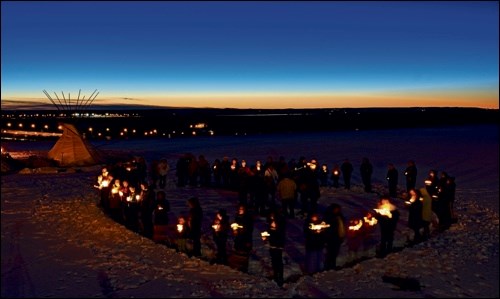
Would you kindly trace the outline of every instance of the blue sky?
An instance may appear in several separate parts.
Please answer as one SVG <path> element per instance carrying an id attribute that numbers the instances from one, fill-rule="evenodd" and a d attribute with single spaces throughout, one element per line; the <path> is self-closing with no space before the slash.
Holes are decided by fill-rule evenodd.
<path id="1" fill-rule="evenodd" d="M 168 106 L 258 108 L 275 108 L 461 106 L 498 108 L 499 66 L 499 9 L 497 1 L 415 2 L 309 2 L 305 1 L 215 2 L 114 2 L 32 2 L 2 1 L 2 56 L 2 106 L 23 101 L 46 101 L 42 91 L 71 93 L 75 98 L 80 88 L 88 97 L 95 88 L 101 92 L 95 104 L 122 103 Z"/>

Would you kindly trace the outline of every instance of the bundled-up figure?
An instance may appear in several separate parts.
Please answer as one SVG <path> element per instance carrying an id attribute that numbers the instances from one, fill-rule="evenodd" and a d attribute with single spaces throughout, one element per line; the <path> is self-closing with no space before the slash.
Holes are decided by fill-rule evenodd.
<path id="1" fill-rule="evenodd" d="M 190 236 L 189 236 L 193 243 L 192 255 L 197 256 L 197 257 L 201 256 L 201 242 L 202 226 L 203 212 L 197 197 L 191 197 L 188 201 L 189 208 L 188 224 L 190 232 Z"/>
<path id="2" fill-rule="evenodd" d="M 297 186 L 294 180 L 290 178 L 290 173 L 283 173 L 283 178 L 279 182 L 277 186 L 278 199 L 280 199 L 282 208 L 283 208 L 283 212 L 285 217 L 294 218 L 296 213 L 294 212 L 297 195 Z"/>
<path id="3" fill-rule="evenodd" d="M 415 244 L 421 242 L 422 238 L 420 231 L 423 225 L 422 217 L 423 201 L 422 195 L 421 195 L 419 190 L 411 189 L 409 192 L 410 197 L 406 203 L 408 207 L 409 212 L 408 219 L 408 227 L 414 231 L 414 237 L 411 244 Z"/>
<path id="4" fill-rule="evenodd" d="M 161 159 L 157 166 L 157 173 L 159 181 L 158 182 L 158 186 L 160 189 L 164 189 L 166 187 L 167 177 L 169 170 L 169 165 L 167 160 L 165 159 Z"/>
<path id="5" fill-rule="evenodd" d="M 124 202 L 123 206 L 124 214 L 123 212 L 126 227 L 134 231 L 138 232 L 139 228 L 139 222 L 138 218 L 139 214 L 139 204 L 138 200 L 140 199 L 140 195 L 136 192 L 136 188 L 133 186 L 129 186 L 128 189 L 129 190 L 128 194 L 124 194 Z"/>
<path id="6" fill-rule="evenodd" d="M 170 210 L 170 204 L 166 196 L 164 191 L 158 191 L 156 194 L 156 199 L 153 206 L 153 217 L 152 215 L 153 223 L 153 240 L 156 242 L 164 242 L 168 241 L 168 213 Z"/>
<path id="7" fill-rule="evenodd" d="M 408 161 L 407 167 L 405 170 L 404 174 L 406 178 L 406 182 L 407 192 L 410 192 L 410 190 L 415 189 L 416 182 L 417 176 L 417 168 L 414 161 L 413 160 L 409 160 L 411 161 Z"/>
<path id="8" fill-rule="evenodd" d="M 238 259 L 238 269 L 243 272 L 248 272 L 248 268 L 249 260 L 250 253 L 253 247 L 253 217 L 245 204 L 239 204 L 237 212 L 235 218 L 235 222 L 231 224 L 231 228 L 233 233 L 234 239 L 234 247 L 235 259 Z"/>
<path id="9" fill-rule="evenodd" d="M 112 219 L 120 223 L 122 222 L 122 207 L 121 205 L 122 201 L 122 197 L 120 194 L 120 192 L 122 188 L 121 181 L 118 179 L 114 179 L 114 182 L 112 187 L 111 188 L 111 194 L 109 198 L 109 213 Z"/>
<path id="10" fill-rule="evenodd" d="M 353 170 L 353 166 L 348 159 L 345 159 L 341 166 L 342 175 L 344 180 L 345 188 L 346 189 L 350 190 L 351 184 L 351 178 Z"/>
<path id="11" fill-rule="evenodd" d="M 438 187 L 438 208 L 436 213 L 439 219 L 439 230 L 443 231 L 447 229 L 451 226 L 452 220 L 452 213 L 451 206 L 455 196 L 455 187 L 454 178 L 451 178 L 447 173 L 443 171 L 439 180 Z"/>
<path id="12" fill-rule="evenodd" d="M 438 187 L 439 183 L 438 172 L 439 171 L 431 169 L 429 172 L 427 177 L 424 182 L 425 183 L 425 187 L 432 200 L 437 200 Z M 433 212 L 434 210 L 437 207 L 433 207 Z"/>
<path id="13" fill-rule="evenodd" d="M 340 168 L 338 165 L 334 165 L 333 169 L 331 171 L 332 186 L 335 188 L 338 188 L 339 186 L 339 180 L 341 172 Z"/>
<path id="14" fill-rule="evenodd" d="M 317 212 L 311 212 L 304 223 L 305 249 L 305 274 L 311 275 L 318 272 L 322 270 L 323 258 L 323 251 L 325 244 L 325 232 L 328 226 L 325 222 L 324 223 Z"/>
<path id="15" fill-rule="evenodd" d="M 170 210 L 170 206 L 169 202 L 166 198 L 166 195 L 164 191 L 158 191 L 156 195 L 156 200 L 154 204 L 153 215 L 153 224 L 156 225 L 167 225 L 169 221 L 168 213 Z"/>
<path id="16" fill-rule="evenodd" d="M 326 210 L 324 216 L 324 220 L 327 225 L 330 225 L 326 229 L 325 233 L 326 243 L 326 255 L 324 269 L 327 270 L 331 270 L 336 268 L 336 260 L 338 255 L 340 251 L 340 247 L 344 240 L 346 235 L 345 222 L 345 218 L 341 210 L 341 206 L 333 202 Z"/>
<path id="17" fill-rule="evenodd" d="M 364 186 L 364 191 L 367 192 L 371 192 L 372 187 L 371 186 L 371 179 L 373 171 L 373 167 L 368 158 L 364 157 L 360 166 L 360 172 L 361 176 Z"/>
<path id="18" fill-rule="evenodd" d="M 107 212 L 109 211 L 109 200 L 113 178 L 113 176 L 109 173 L 107 168 L 105 167 L 101 169 L 101 173 L 97 178 L 97 183 L 94 187 L 98 188 L 99 190 L 100 199 L 99 204 L 104 211 Z"/>
<path id="19" fill-rule="evenodd" d="M 178 217 L 178 221 L 176 227 L 176 248 L 177 252 L 188 253 L 187 242 L 190 233 L 189 231 L 189 227 L 185 216 L 182 215 Z"/>
<path id="20" fill-rule="evenodd" d="M 166 195 L 164 191 L 158 191 L 156 195 L 156 200 L 154 204 L 152 215 L 154 232 L 153 236 L 153 240 L 157 242 L 161 242 L 168 241 L 168 224 L 169 220 L 168 213 L 170 210 L 170 206 L 169 202 L 166 198 Z"/>
<path id="21" fill-rule="evenodd" d="M 155 192 L 147 183 L 143 182 L 140 185 L 141 189 L 140 194 L 140 199 L 139 203 L 141 226 L 141 232 L 145 237 L 149 238 L 153 238 L 153 221 L 152 216 L 155 200 Z"/>
<path id="22" fill-rule="evenodd" d="M 281 287 L 284 282 L 284 278 L 283 251 L 285 244 L 285 239 L 286 223 L 285 219 L 278 210 L 272 210 L 269 215 L 268 220 L 268 228 L 266 232 L 260 233 L 264 241 L 268 241 L 270 249 L 269 250 L 270 253 L 273 271 L 273 280 Z"/>
<path id="23" fill-rule="evenodd" d="M 382 197 L 379 201 L 379 203 L 375 211 L 376 212 L 374 216 L 378 221 L 380 227 L 381 237 L 379 252 L 379 256 L 383 257 L 392 251 L 393 247 L 394 233 L 395 232 L 400 215 L 398 210 L 396 206 L 391 203 L 388 197 Z"/>
<path id="24" fill-rule="evenodd" d="M 388 183 L 389 195 L 392 197 L 397 197 L 398 176 L 398 172 L 394 165 L 391 163 L 389 164 L 388 165 L 388 169 L 386 177 Z"/>
<path id="25" fill-rule="evenodd" d="M 216 214 L 215 218 L 212 225 L 213 233 L 213 238 L 216 245 L 217 250 L 215 258 L 212 262 L 220 264 L 227 264 L 227 252 L 226 248 L 227 244 L 228 234 L 230 228 L 229 223 L 229 219 L 225 209 L 220 209 Z"/>
<path id="26" fill-rule="evenodd" d="M 425 187 L 423 187 L 419 189 L 421 195 L 422 205 L 422 223 L 423 231 L 422 240 L 427 240 L 430 236 L 430 225 L 432 221 L 433 212 L 432 209 L 432 200 L 430 195 Z"/>

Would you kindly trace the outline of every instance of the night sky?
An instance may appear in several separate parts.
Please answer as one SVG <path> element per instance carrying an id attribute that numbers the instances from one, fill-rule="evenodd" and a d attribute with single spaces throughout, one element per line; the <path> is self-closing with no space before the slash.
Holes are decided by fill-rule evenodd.
<path id="1" fill-rule="evenodd" d="M 100 92 L 95 104 L 114 103 L 186 107 L 251 108 L 395 107 L 435 106 L 499 108 L 499 3 L 495 1 L 350 2 L 129 2 L 33 2 L 1 1 L 1 9 L 1 90 L 2 108 L 28 101 L 48 102 L 42 91 L 71 93 L 71 98 L 75 100 L 80 88 L 87 97 L 97 88 Z"/>

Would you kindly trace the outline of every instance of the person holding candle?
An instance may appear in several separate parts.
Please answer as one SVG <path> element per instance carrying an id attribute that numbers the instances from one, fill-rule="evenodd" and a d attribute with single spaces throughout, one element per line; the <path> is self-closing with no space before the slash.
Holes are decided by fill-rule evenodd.
<path id="1" fill-rule="evenodd" d="M 325 244 L 325 231 L 327 227 L 321 225 L 322 221 L 318 213 L 312 211 L 308 216 L 304 224 L 305 248 L 305 274 L 311 275 L 318 272 L 322 270 L 323 256 L 323 251 Z"/>
<path id="2" fill-rule="evenodd" d="M 216 245 L 217 250 L 216 254 L 215 259 L 210 262 L 215 263 L 227 265 L 227 252 L 226 245 L 227 247 L 228 233 L 230 228 L 229 221 L 229 217 L 228 217 L 225 209 L 220 209 L 216 214 L 215 218 L 212 225 L 213 233 L 213 238 Z"/>
<path id="3" fill-rule="evenodd" d="M 176 243 L 176 250 L 177 252 L 188 253 L 187 244 L 187 240 L 190 233 L 189 231 L 189 227 L 185 216 L 181 214 L 178 218 L 178 221 L 176 227 L 176 232 L 177 236 Z"/>
<path id="4" fill-rule="evenodd" d="M 111 195 L 109 199 L 109 213 L 112 219 L 119 223 L 121 223 L 123 219 L 122 218 L 121 196 L 120 191 L 122 187 L 121 185 L 121 181 L 119 179 L 115 179 L 112 187 L 111 188 Z"/>
<path id="5" fill-rule="evenodd" d="M 123 192 L 124 200 L 124 215 L 125 223 L 126 227 L 132 230 L 137 232 L 139 227 L 138 224 L 138 215 L 139 211 L 138 200 L 140 196 L 136 191 L 136 188 L 133 186 L 128 186 L 128 193 Z M 124 181 L 124 184 L 128 181 Z"/>
<path id="6" fill-rule="evenodd" d="M 139 203 L 141 224 L 141 232 L 145 237 L 149 238 L 153 238 L 153 219 L 152 215 L 154 206 L 155 198 L 155 191 L 151 188 L 149 186 L 145 181 L 139 184 L 141 189 L 140 194 L 140 199 Z"/>
<path id="7" fill-rule="evenodd" d="M 105 212 L 109 212 L 109 200 L 111 189 L 111 188 L 113 177 L 108 171 L 107 167 L 103 167 L 101 171 L 101 175 L 98 176 L 97 181 L 97 185 L 95 187 L 99 189 L 100 197 L 100 201 L 99 203 L 101 207 Z"/>
<path id="8" fill-rule="evenodd" d="M 273 280 L 281 287 L 284 282 L 284 278 L 283 251 L 285 244 L 285 229 L 286 223 L 285 219 L 278 210 L 274 209 L 270 213 L 268 219 L 268 228 L 266 232 L 261 233 L 262 238 L 264 241 L 268 241 L 270 249 L 269 249 L 273 271 Z"/>
<path id="9" fill-rule="evenodd" d="M 408 216 L 408 227 L 414 231 L 414 237 L 410 244 L 416 244 L 422 241 L 422 237 L 420 233 L 420 229 L 421 229 L 423 225 L 422 216 L 423 202 L 422 196 L 419 190 L 411 189 L 409 192 L 410 197 L 406 203 L 408 206 L 409 213 Z"/>
<path id="10" fill-rule="evenodd" d="M 391 203 L 388 195 L 380 198 L 377 208 L 373 210 L 376 212 L 374 216 L 378 221 L 380 228 L 381 236 L 379 252 L 378 257 L 384 257 L 392 251 L 393 247 L 394 233 L 396 229 L 400 214 L 396 206 Z"/>
<path id="11" fill-rule="evenodd" d="M 409 160 L 406 168 L 404 174 L 406 178 L 406 184 L 407 192 L 410 192 L 410 190 L 415 189 L 416 182 L 417 176 L 417 168 L 414 161 L 413 160 Z"/>
<path id="12" fill-rule="evenodd" d="M 395 164 L 389 163 L 388 165 L 388 169 L 386 177 L 388 183 L 389 195 L 392 197 L 397 197 L 398 176 L 398 172 L 394 165 Z"/>
<path id="13" fill-rule="evenodd" d="M 339 186 L 339 180 L 341 172 L 341 171 L 340 167 L 336 164 L 335 164 L 331 172 L 332 185 L 334 188 L 338 188 Z"/>
<path id="14" fill-rule="evenodd" d="M 329 270 L 336 269 L 336 260 L 338 255 L 340 251 L 341 246 L 344 241 L 346 234 L 345 222 L 345 218 L 341 210 L 341 206 L 335 203 L 331 203 L 327 208 L 324 215 L 325 223 L 329 225 L 326 229 L 325 233 L 326 243 L 325 270 Z"/>
<path id="15" fill-rule="evenodd" d="M 238 270 L 244 272 L 248 272 L 249 261 L 249 257 L 253 246 L 253 217 L 245 204 L 239 204 L 238 207 L 235 218 L 235 222 L 231 224 L 231 228 L 233 233 L 234 239 L 234 253 L 233 257 L 237 261 L 238 267 L 237 265 Z"/>

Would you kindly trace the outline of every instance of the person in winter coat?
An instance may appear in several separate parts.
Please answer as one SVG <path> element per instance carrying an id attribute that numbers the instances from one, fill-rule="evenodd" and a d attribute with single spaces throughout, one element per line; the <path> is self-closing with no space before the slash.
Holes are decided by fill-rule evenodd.
<path id="1" fill-rule="evenodd" d="M 383 257 L 392 251 L 393 247 L 394 233 L 396 229 L 400 214 L 396 206 L 391 203 L 388 197 L 382 197 L 379 201 L 377 208 L 373 210 L 376 212 L 374 216 L 377 220 L 380 228 L 381 236 L 379 254 L 380 257 Z"/>
<path id="2" fill-rule="evenodd" d="M 311 212 L 304 223 L 305 249 L 305 274 L 311 275 L 318 272 L 322 270 L 323 258 L 323 251 L 325 244 L 325 236 L 326 224 L 321 226 L 322 220 L 317 212 Z"/>
<path id="3" fill-rule="evenodd" d="M 176 227 L 176 250 L 177 252 L 188 253 L 187 243 L 187 239 L 189 238 L 190 233 L 189 228 L 186 217 L 182 215 L 178 217 L 178 221 Z"/>
<path id="4" fill-rule="evenodd" d="M 339 166 L 338 165 L 334 165 L 333 169 L 331 171 L 332 186 L 335 188 L 338 188 L 339 186 L 339 177 L 340 179 L 341 170 Z"/>
<path id="5" fill-rule="evenodd" d="M 362 159 L 362 162 L 360 168 L 360 172 L 363 184 L 364 184 L 364 191 L 367 192 L 371 192 L 372 188 L 371 183 L 371 179 L 373 171 L 373 167 L 368 158 L 366 158 L 366 157 Z"/>
<path id="6" fill-rule="evenodd" d="M 411 243 L 414 244 L 421 242 L 422 238 L 420 231 L 423 225 L 422 216 L 423 203 L 422 202 L 423 200 L 419 190 L 410 189 L 409 193 L 410 197 L 405 203 L 407 204 L 409 212 L 408 217 L 408 227 L 414 231 L 414 237 Z"/>
<path id="7" fill-rule="evenodd" d="M 404 173 L 406 180 L 406 184 L 407 192 L 410 192 L 410 190 L 415 189 L 416 182 L 417 176 L 417 168 L 414 161 L 410 160 L 409 162 L 408 160 L 407 166 Z"/>
<path id="8" fill-rule="evenodd" d="M 235 218 L 235 222 L 231 224 L 231 228 L 233 232 L 234 240 L 234 253 L 238 258 L 241 262 L 238 269 L 243 272 L 248 272 L 249 261 L 249 257 L 253 246 L 253 217 L 251 213 L 245 204 L 239 204 L 238 207 Z"/>
<path id="9" fill-rule="evenodd" d="M 228 260 L 227 259 L 227 249 L 226 249 L 228 237 L 228 233 L 230 228 L 229 221 L 229 217 L 228 217 L 225 209 L 220 209 L 216 214 L 215 218 L 212 225 L 213 233 L 213 239 L 216 245 L 217 250 L 215 258 L 212 262 L 219 264 L 227 265 Z"/>
<path id="10" fill-rule="evenodd" d="M 388 183 L 389 195 L 392 197 L 397 197 L 398 176 L 398 172 L 394 165 L 391 162 L 388 166 L 388 169 L 386 177 Z"/>
<path id="11" fill-rule="evenodd" d="M 273 271 L 273 280 L 281 287 L 284 282 L 284 278 L 283 251 L 285 244 L 285 239 L 286 223 L 285 219 L 278 210 L 274 210 L 269 214 L 268 221 L 268 225 L 267 234 L 261 234 L 264 241 L 268 241 L 270 249 L 269 249 Z"/>
<path id="12" fill-rule="evenodd" d="M 158 183 L 158 187 L 163 190 L 166 186 L 167 176 L 169 171 L 169 167 L 168 162 L 166 159 L 161 159 L 157 166 Z"/>
<path id="13" fill-rule="evenodd" d="M 348 159 L 345 159 L 341 166 L 342 175 L 344 180 L 345 189 L 350 190 L 351 184 L 351 179 L 353 171 L 353 166 Z"/>
<path id="14" fill-rule="evenodd" d="M 197 257 L 201 256 L 201 242 L 202 226 L 203 212 L 197 197 L 192 197 L 188 199 L 189 210 L 188 223 L 190 234 L 189 236 L 193 243 L 193 248 L 192 255 Z"/>
<path id="15" fill-rule="evenodd" d="M 325 234 L 326 244 L 326 252 L 324 270 L 331 270 L 335 269 L 337 265 L 336 262 L 337 257 L 340 251 L 340 247 L 344 241 L 346 235 L 345 218 L 341 210 L 341 206 L 335 203 L 330 204 L 324 214 L 324 222 L 330 226 L 326 228 Z"/>
<path id="16" fill-rule="evenodd" d="M 422 203 L 422 224 L 423 230 L 422 241 L 427 240 L 430 236 L 430 227 L 429 227 L 432 221 L 432 217 L 433 213 L 432 208 L 432 200 L 427 190 L 427 188 L 423 187 L 419 189 L 421 195 Z"/>
<path id="17" fill-rule="evenodd" d="M 281 202 L 282 207 L 283 211 L 285 217 L 294 218 L 296 213 L 294 212 L 297 195 L 297 186 L 294 180 L 290 178 L 290 173 L 284 173 L 282 179 L 278 182 L 277 189 L 278 197 Z"/>

